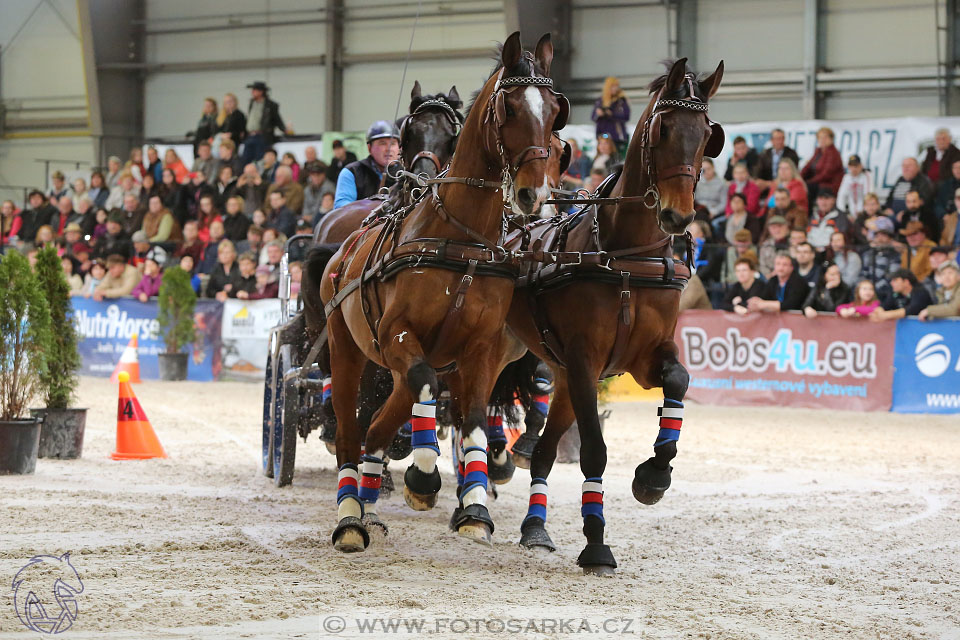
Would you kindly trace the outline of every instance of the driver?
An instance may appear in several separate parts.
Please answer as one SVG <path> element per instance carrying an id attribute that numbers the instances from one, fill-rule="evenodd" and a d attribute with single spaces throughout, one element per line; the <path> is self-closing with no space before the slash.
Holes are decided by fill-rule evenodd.
<path id="1" fill-rule="evenodd" d="M 366 139 L 369 155 L 364 159 L 348 164 L 338 176 L 334 206 L 338 208 L 357 200 L 368 198 L 376 194 L 384 181 L 384 174 L 387 166 L 399 158 L 399 132 L 394 124 L 381 120 L 372 124 L 367 132 Z M 387 184 L 391 182 L 388 177 Z"/>

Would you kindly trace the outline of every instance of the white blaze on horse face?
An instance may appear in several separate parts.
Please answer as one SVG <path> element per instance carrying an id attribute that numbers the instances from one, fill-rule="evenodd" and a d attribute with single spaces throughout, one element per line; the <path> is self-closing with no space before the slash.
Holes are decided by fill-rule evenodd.
<path id="1" fill-rule="evenodd" d="M 549 183 L 548 176 L 544 174 L 543 185 L 536 190 L 537 199 L 534 206 L 535 210 L 542 205 L 543 202 L 549 198 L 551 187 Z"/>
<path id="2" fill-rule="evenodd" d="M 532 114 L 537 118 L 542 126 L 544 123 L 544 101 L 540 89 L 535 86 L 529 86 L 524 90 L 524 95 Z"/>

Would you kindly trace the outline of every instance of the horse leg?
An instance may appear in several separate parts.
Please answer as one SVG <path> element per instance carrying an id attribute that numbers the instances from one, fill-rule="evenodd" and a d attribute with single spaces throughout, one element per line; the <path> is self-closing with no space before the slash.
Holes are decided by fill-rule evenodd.
<path id="1" fill-rule="evenodd" d="M 565 376 L 561 375 L 558 379 L 554 400 L 550 407 L 543 434 L 536 443 L 530 463 L 531 479 L 528 511 L 521 525 L 521 545 L 528 548 L 538 547 L 553 551 L 557 548 L 545 529 L 547 501 L 547 478 L 555 461 L 558 442 L 574 420 L 574 414 L 566 384 Z"/>
<path id="2" fill-rule="evenodd" d="M 486 429 L 490 453 L 488 463 L 489 478 L 496 484 L 505 484 L 511 480 L 514 474 L 516 467 L 510 454 L 506 449 L 507 441 L 503 425 L 503 416 L 499 407 L 494 404 L 489 404 L 487 408 Z"/>
<path id="3" fill-rule="evenodd" d="M 578 558 L 578 565 L 582 567 L 585 574 L 612 576 L 617 565 L 609 546 L 603 542 L 604 529 L 602 476 L 607 462 L 607 452 L 600 425 L 597 406 L 597 379 L 600 371 L 590 367 L 587 359 L 573 350 L 569 350 L 568 356 L 567 383 L 581 438 L 581 456 L 580 465 L 585 479 L 582 486 L 582 500 L 581 513 L 583 520 L 583 532 L 588 542 Z"/>
<path id="4" fill-rule="evenodd" d="M 336 382 L 332 390 L 333 407 L 338 418 L 336 437 L 336 451 L 338 466 L 338 525 L 331 536 L 336 549 L 343 552 L 363 551 L 369 545 L 369 535 L 362 521 L 364 511 L 359 492 L 360 433 L 356 418 L 357 389 L 366 359 L 354 342 L 340 314 L 335 312 L 329 319 L 328 328 L 330 339 L 331 369 Z"/>
<path id="5" fill-rule="evenodd" d="M 658 410 L 660 429 L 654 445 L 654 456 L 639 465 L 636 469 L 632 489 L 634 496 L 639 502 L 649 505 L 654 504 L 660 500 L 670 485 L 672 468 L 670 462 L 677 454 L 677 444 L 682 423 L 683 409 L 683 401 L 689 382 L 689 376 L 685 368 L 679 363 L 675 344 L 671 342 L 667 347 L 659 371 L 664 397 L 663 405 Z"/>
<path id="6" fill-rule="evenodd" d="M 540 432 L 544 427 L 550 407 L 550 395 L 554 387 L 553 379 L 556 377 L 545 363 L 540 362 L 537 367 L 529 406 L 524 406 L 525 416 L 525 431 L 511 447 L 513 461 L 517 467 L 530 468 L 530 463 Z"/>

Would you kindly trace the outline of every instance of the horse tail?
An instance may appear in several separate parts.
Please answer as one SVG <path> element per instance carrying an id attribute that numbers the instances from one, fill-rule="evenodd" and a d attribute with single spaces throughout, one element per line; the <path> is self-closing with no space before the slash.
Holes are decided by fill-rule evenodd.
<path id="1" fill-rule="evenodd" d="M 303 303 L 305 327 L 308 339 L 304 345 L 301 360 L 305 357 L 313 343 L 321 334 L 326 325 L 326 316 L 322 299 L 320 295 L 320 288 L 326 266 L 340 248 L 340 244 L 320 244 L 309 248 L 303 263 L 303 267 L 300 296 Z M 329 372 L 329 366 L 327 362 L 329 355 L 328 349 L 324 348 L 317 360 L 323 370 Z"/>
<path id="2" fill-rule="evenodd" d="M 536 380 L 541 362 L 533 353 L 528 351 L 519 359 L 507 365 L 503 370 L 495 383 L 491 397 L 490 403 L 500 408 L 505 421 L 519 422 L 519 410 L 516 400 L 526 409 L 532 406 L 533 396 L 539 393 Z"/>

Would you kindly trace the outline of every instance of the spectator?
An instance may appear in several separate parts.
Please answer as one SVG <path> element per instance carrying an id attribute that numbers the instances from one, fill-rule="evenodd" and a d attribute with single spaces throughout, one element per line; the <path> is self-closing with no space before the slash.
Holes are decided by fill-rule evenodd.
<path id="1" fill-rule="evenodd" d="M 336 184 L 340 173 L 346 166 L 358 160 L 357 156 L 353 153 L 347 150 L 343 144 L 342 140 L 333 140 L 332 147 L 333 158 L 327 168 L 327 178 L 331 183 Z"/>
<path id="2" fill-rule="evenodd" d="M 151 145 L 147 147 L 147 159 L 146 174 L 152 175 L 157 183 L 161 182 L 163 168 L 163 164 L 159 158 L 158 152 L 155 146 Z"/>
<path id="3" fill-rule="evenodd" d="M 321 174 L 325 174 L 327 167 L 317 156 L 316 146 L 310 145 L 304 148 L 304 155 L 305 159 L 298 176 L 298 180 L 302 186 L 306 187 L 309 179 L 309 175 L 312 170 L 319 170 Z"/>
<path id="4" fill-rule="evenodd" d="M 52 215 L 48 223 L 52 227 L 54 235 L 57 237 L 63 236 L 63 231 L 69 219 L 76 216 L 73 207 L 72 198 L 64 196 L 59 198 L 57 202 L 57 212 Z"/>
<path id="5" fill-rule="evenodd" d="M 237 243 L 246 239 L 248 229 L 252 223 L 243 213 L 243 199 L 237 196 L 228 199 L 226 203 L 226 214 L 222 219 L 225 231 L 225 238 Z"/>
<path id="6" fill-rule="evenodd" d="M 823 187 L 836 194 L 844 175 L 842 159 L 834 144 L 834 132 L 829 127 L 823 127 L 817 131 L 817 148 L 814 154 L 801 171 L 801 176 L 807 183 L 809 201 L 814 202 Z"/>
<path id="7" fill-rule="evenodd" d="M 195 293 L 199 296 L 201 292 L 202 279 L 194 272 L 196 263 L 193 256 L 189 254 L 185 254 L 180 257 L 179 264 L 180 268 L 182 269 L 191 276 L 191 285 Z"/>
<path id="8" fill-rule="evenodd" d="M 143 274 L 140 280 L 131 292 L 132 296 L 142 302 L 147 302 L 149 298 L 157 296 L 161 285 L 162 277 L 161 270 L 166 261 L 166 252 L 160 247 L 155 247 L 147 253 L 143 267 Z"/>
<path id="9" fill-rule="evenodd" d="M 94 292 L 106 276 L 106 267 L 103 261 L 97 260 L 92 263 L 87 274 L 84 279 L 84 284 L 82 290 L 78 295 L 88 299 L 93 296 Z"/>
<path id="10" fill-rule="evenodd" d="M 54 244 L 55 240 L 55 236 L 51 226 L 49 225 L 42 225 L 38 230 L 33 242 L 34 247 L 38 249 L 42 249 Z"/>
<path id="11" fill-rule="evenodd" d="M 19 230 L 18 237 L 24 242 L 32 242 L 41 226 L 49 224 L 51 219 L 58 213 L 56 208 L 48 204 L 47 197 L 40 191 L 35 189 L 28 195 L 28 202 L 30 207 L 20 213 L 21 226 Z"/>
<path id="12" fill-rule="evenodd" d="M 727 212 L 728 216 L 732 211 L 730 199 L 735 192 L 744 196 L 745 208 L 751 216 L 759 216 L 761 212 L 760 209 L 760 190 L 756 183 L 751 180 L 746 164 L 740 163 L 734 167 L 732 173 L 733 179 L 728 186 L 727 201 Z"/>
<path id="13" fill-rule="evenodd" d="M 242 299 L 248 299 L 252 293 L 256 293 L 257 287 L 256 273 L 257 267 L 257 259 L 254 253 L 248 252 L 244 252 L 239 255 L 238 261 L 239 267 L 239 276 L 236 283 L 228 295 L 235 298 Z"/>
<path id="14" fill-rule="evenodd" d="M 879 198 L 875 193 L 868 193 L 864 196 L 863 209 L 857 216 L 854 222 L 854 235 L 858 242 L 866 244 L 871 240 L 876 229 L 876 223 L 879 218 L 884 218 L 891 222 L 891 226 L 894 226 L 891 219 L 882 214 Z"/>
<path id="15" fill-rule="evenodd" d="M 620 162 L 620 157 L 613 139 L 608 136 L 600 136 L 597 140 L 597 153 L 593 161 L 591 169 L 595 170 L 599 169 L 603 171 L 605 176 L 614 172 L 616 167 Z"/>
<path id="16" fill-rule="evenodd" d="M 294 155 L 292 152 L 285 152 L 280 159 L 281 166 L 288 166 L 291 170 L 292 178 L 294 181 L 299 183 L 300 171 L 301 168 Z"/>
<path id="17" fill-rule="evenodd" d="M 140 205 L 144 207 L 148 205 L 150 198 L 158 193 L 159 189 L 152 175 L 148 173 L 144 175 L 141 185 L 140 199 Z"/>
<path id="18" fill-rule="evenodd" d="M 239 277 L 239 268 L 236 260 L 237 256 L 233 243 L 228 240 L 222 240 L 216 245 L 217 259 L 217 265 L 213 270 L 207 283 L 205 297 L 214 298 L 222 302 L 226 300 L 236 284 Z"/>
<path id="19" fill-rule="evenodd" d="M 893 240 L 895 236 L 894 225 L 888 217 L 881 217 L 876 220 L 875 230 L 868 249 L 863 252 L 860 278 L 869 280 L 874 283 L 879 298 L 886 298 L 891 292 L 887 275 L 900 266 L 901 254 L 893 245 Z"/>
<path id="20" fill-rule="evenodd" d="M 208 231 L 209 235 L 209 241 L 206 245 L 202 259 L 197 269 L 200 274 L 210 274 L 215 270 L 219 256 L 219 247 L 221 242 L 224 238 L 224 227 L 222 221 L 216 220 L 210 224 Z"/>
<path id="21" fill-rule="evenodd" d="M 265 228 L 267 220 L 266 215 L 263 210 L 259 209 L 254 211 L 252 219 L 253 224 L 261 227 Z"/>
<path id="22" fill-rule="evenodd" d="M 836 232 L 847 234 L 851 229 L 850 218 L 836 208 L 836 196 L 829 188 L 823 187 L 817 195 L 816 205 L 807 228 L 807 239 L 818 251 L 822 251 L 829 246 L 831 236 Z"/>
<path id="23" fill-rule="evenodd" d="M 284 192 L 278 189 L 272 192 L 269 197 L 269 201 L 271 209 L 267 217 L 266 229 L 275 229 L 287 236 L 291 236 L 295 233 L 296 227 L 296 216 L 287 205 L 287 201 Z"/>
<path id="24" fill-rule="evenodd" d="M 562 181 L 566 189 L 573 190 L 579 189 L 584 187 L 589 175 L 590 170 L 592 166 L 592 159 L 585 153 L 581 149 L 577 141 L 571 138 L 567 141 L 571 149 L 571 157 L 569 166 L 563 177 Z M 707 163 L 708 158 L 704 158 L 704 163 Z"/>
<path id="25" fill-rule="evenodd" d="M 265 232 L 265 245 L 264 250 L 266 255 L 261 260 L 261 264 L 270 267 L 272 272 L 277 272 L 283 253 L 285 240 L 275 239 L 267 241 Z"/>
<path id="26" fill-rule="evenodd" d="M 129 296 L 140 280 L 140 273 L 137 268 L 127 263 L 123 256 L 115 254 L 108 257 L 106 262 L 107 268 L 106 275 L 94 291 L 93 296 L 94 300 L 101 301 L 105 298 L 117 298 Z"/>
<path id="27" fill-rule="evenodd" d="M 809 292 L 810 286 L 795 272 L 793 261 L 787 253 L 779 253 L 775 259 L 774 276 L 770 278 L 764 286 L 762 295 L 758 297 L 752 297 L 747 300 L 747 306 L 750 311 L 755 311 L 774 313 L 782 311 L 789 311 L 800 310 Z"/>
<path id="28" fill-rule="evenodd" d="M 725 238 L 728 243 L 733 244 L 736 233 L 746 228 L 748 215 L 747 206 L 747 200 L 743 194 L 735 192 L 730 195 L 728 199 L 728 206 L 729 212 L 724 220 L 722 221 L 724 229 L 723 233 Z"/>
<path id="29" fill-rule="evenodd" d="M 291 167 L 281 165 L 277 170 L 274 184 L 270 185 L 267 189 L 266 194 L 266 200 L 272 205 L 271 194 L 278 191 L 284 195 L 286 205 L 295 217 L 302 209 L 304 201 L 304 189 L 294 180 Z"/>
<path id="30" fill-rule="evenodd" d="M 212 183 L 216 180 L 218 163 L 212 156 L 210 141 L 203 140 L 195 145 L 195 154 L 196 158 L 193 163 L 191 168 L 191 172 L 199 172 L 203 174 L 207 182 Z"/>
<path id="31" fill-rule="evenodd" d="M 171 147 L 165 151 L 164 158 L 164 168 L 171 169 L 173 172 L 177 182 L 182 184 L 187 178 L 190 173 L 185 165 L 175 150 Z"/>
<path id="32" fill-rule="evenodd" d="M 241 173 L 243 165 L 241 159 L 237 154 L 236 145 L 232 140 L 227 139 L 222 140 L 218 151 L 219 155 L 219 160 L 216 166 L 215 175 L 219 175 L 222 168 L 226 166 L 230 167 L 233 176 L 237 176 Z"/>
<path id="33" fill-rule="evenodd" d="M 246 239 L 237 244 L 236 248 L 239 254 L 251 253 L 258 257 L 263 247 L 263 237 L 264 229 L 258 225 L 252 224 L 247 229 Z"/>
<path id="34" fill-rule="evenodd" d="M 48 197 L 53 205 L 56 206 L 56 205 L 62 197 L 69 195 L 69 189 L 65 182 L 65 177 L 63 173 L 58 170 L 51 175 L 52 186 L 48 193 Z"/>
<path id="35" fill-rule="evenodd" d="M 72 223 L 80 225 L 82 234 L 88 236 L 92 236 L 96 225 L 96 219 L 93 207 L 93 201 L 86 195 L 76 202 L 74 214 L 67 222 L 68 226 Z"/>
<path id="36" fill-rule="evenodd" d="M 183 241 L 174 253 L 174 258 L 181 258 L 184 256 L 190 256 L 193 260 L 194 267 L 202 261 L 205 245 L 199 237 L 199 226 L 197 220 L 189 220 L 183 227 Z"/>
<path id="37" fill-rule="evenodd" d="M 907 207 L 906 198 L 907 193 L 911 191 L 918 192 L 923 202 L 931 203 L 934 198 L 934 188 L 932 183 L 925 175 L 920 172 L 920 168 L 916 159 L 908 157 L 903 159 L 901 167 L 902 174 L 890 190 L 884 206 L 886 215 L 893 217 L 902 212 Z"/>
<path id="38" fill-rule="evenodd" d="M 388 182 L 384 177 L 385 167 L 399 156 L 399 133 L 392 123 L 385 121 L 377 121 L 368 128 L 366 138 L 369 154 L 365 159 L 349 164 L 339 175 L 336 188 L 335 207 L 339 207 L 354 201 L 367 198 L 376 193 L 381 185 Z M 297 208 L 288 199 L 288 204 L 295 212 Z"/>
<path id="39" fill-rule="evenodd" d="M 925 204 L 919 192 L 911 189 L 905 196 L 905 209 L 899 212 L 896 216 L 897 228 L 900 230 L 904 229 L 910 222 L 915 221 L 922 223 L 926 234 L 932 241 L 937 239 L 941 236 L 940 227 L 940 222 L 933 213 Z"/>
<path id="40" fill-rule="evenodd" d="M 937 270 L 941 280 L 941 286 L 937 293 L 937 304 L 931 305 L 922 310 L 918 315 L 920 320 L 939 318 L 955 317 L 960 316 L 960 267 L 956 261 L 950 260 L 941 264 Z"/>
<path id="41" fill-rule="evenodd" d="M 591 169 L 588 181 L 585 187 L 589 193 L 596 193 L 605 179 L 609 174 L 603 169 Z"/>
<path id="42" fill-rule="evenodd" d="M 222 218 L 220 212 L 216 207 L 214 201 L 214 196 L 208 194 L 201 196 L 197 218 L 198 224 L 198 232 L 200 240 L 206 243 L 210 241 L 210 227 L 215 222 L 222 222 Z"/>
<path id="43" fill-rule="evenodd" d="M 108 158 L 108 169 L 105 181 L 105 188 L 111 191 L 119 185 L 119 179 L 123 169 L 121 159 L 114 155 Z"/>
<path id="44" fill-rule="evenodd" d="M 847 246 L 846 237 L 842 232 L 835 232 L 830 239 L 830 245 L 825 253 L 826 260 L 834 263 L 840 270 L 843 282 L 850 288 L 858 281 L 862 268 L 862 264 L 860 256 L 852 249 Z"/>
<path id="45" fill-rule="evenodd" d="M 235 147 L 240 145 L 244 140 L 246 134 L 247 122 L 246 116 L 238 108 L 238 98 L 232 93 L 228 93 L 224 95 L 223 103 L 223 107 L 219 114 L 217 119 L 218 125 L 218 130 L 221 140 L 221 145 L 224 139 L 229 139 L 234 143 Z"/>
<path id="46" fill-rule="evenodd" d="M 726 212 L 728 184 L 716 174 L 714 162 L 709 157 L 703 157 L 701 176 L 696 186 L 695 197 L 696 202 L 704 206 L 709 213 L 710 220 L 723 216 Z"/>
<path id="47" fill-rule="evenodd" d="M 906 238 L 907 246 L 901 254 L 901 267 L 912 271 L 917 281 L 921 281 L 933 272 L 929 259 L 929 253 L 936 245 L 926 237 L 923 224 L 918 221 L 910 221 L 900 233 Z"/>
<path id="48" fill-rule="evenodd" d="M 88 190 L 88 194 L 93 201 L 96 209 L 104 208 L 109 194 L 109 190 L 105 185 L 105 179 L 103 175 L 100 171 L 95 171 L 91 174 L 90 183 L 90 187 Z"/>
<path id="49" fill-rule="evenodd" d="M 318 222 L 321 216 L 322 200 L 323 195 L 328 193 L 333 194 L 335 191 L 333 185 L 327 182 L 324 171 L 320 166 L 314 165 L 309 171 L 309 176 L 307 185 L 304 189 L 304 197 L 301 217 L 307 220 L 312 220 L 314 225 Z"/>
<path id="50" fill-rule="evenodd" d="M 123 214 L 123 218 L 122 223 L 126 234 L 130 236 L 136 231 L 141 229 L 143 225 L 143 220 L 146 212 L 140 204 L 138 197 L 129 194 L 124 197 L 122 208 L 118 210 Z"/>
<path id="51" fill-rule="evenodd" d="M 808 215 L 806 210 L 799 207 L 791 198 L 790 192 L 785 187 L 778 187 L 773 194 L 773 208 L 768 210 L 767 215 L 767 227 L 762 235 L 761 242 L 766 239 L 769 226 L 769 220 L 775 217 L 779 217 L 785 219 L 787 229 L 796 228 L 806 228 L 808 223 Z M 806 198 L 806 191 L 804 188 L 803 194 Z"/>
<path id="52" fill-rule="evenodd" d="M 244 214 L 248 217 L 252 218 L 253 212 L 261 207 L 264 203 L 266 190 L 268 185 L 263 180 L 257 169 L 255 164 L 251 163 L 245 166 L 243 172 L 238 178 L 235 184 L 235 193 L 244 199 Z"/>
<path id="53" fill-rule="evenodd" d="M 734 241 L 731 246 L 726 249 L 726 256 L 721 273 L 721 283 L 725 285 L 731 284 L 737 281 L 735 270 L 736 263 L 740 258 L 750 255 L 756 262 L 756 249 L 752 242 L 752 237 L 748 229 L 741 229 L 734 234 Z"/>
<path id="54" fill-rule="evenodd" d="M 162 169 L 161 174 L 161 181 L 157 188 L 157 195 L 159 195 L 165 207 L 175 212 L 179 210 L 180 206 L 180 197 L 181 189 L 172 170 L 168 169 Z"/>
<path id="55" fill-rule="evenodd" d="M 198 219 L 200 215 L 200 201 L 205 196 L 214 197 L 215 192 L 212 186 L 205 182 L 202 174 L 198 172 L 189 173 L 189 181 L 181 186 L 178 205 L 177 218 L 180 222 L 182 226 L 188 219 Z"/>
<path id="56" fill-rule="evenodd" d="M 143 219 L 142 230 L 148 237 L 150 243 L 180 243 L 183 239 L 181 226 L 175 219 L 170 210 L 163 206 L 160 196 L 153 196 L 149 201 L 148 210 Z"/>
<path id="57" fill-rule="evenodd" d="M 693 259 L 696 270 L 702 282 L 709 288 L 715 288 L 710 285 L 718 285 L 725 254 L 723 247 L 712 243 L 712 229 L 707 222 L 700 220 L 694 220 L 688 227 L 693 242 L 694 254 Z"/>
<path id="58" fill-rule="evenodd" d="M 864 279 L 859 282 L 856 287 L 855 293 L 851 302 L 838 305 L 836 310 L 838 315 L 845 318 L 858 317 L 868 317 L 880 304 L 874 284 L 869 280 Z"/>
<path id="59" fill-rule="evenodd" d="M 83 287 L 83 280 L 80 275 L 75 273 L 75 263 L 73 257 L 64 254 L 61 258 L 61 263 L 65 278 L 70 289 L 69 295 L 72 297 L 82 295 Z"/>
<path id="60" fill-rule="evenodd" d="M 837 195 L 839 210 L 847 214 L 851 219 L 855 219 L 864 209 L 864 199 L 867 194 L 873 192 L 873 186 L 870 172 L 865 170 L 858 155 L 851 155 L 848 161 L 848 172 L 842 179 Z"/>
<path id="61" fill-rule="evenodd" d="M 76 178 L 72 184 L 72 193 L 68 194 L 73 202 L 74 209 L 76 209 L 78 201 L 83 198 L 89 198 L 86 182 L 83 178 Z"/>
<path id="62" fill-rule="evenodd" d="M 107 199 L 105 208 L 110 209 L 118 208 L 122 207 L 127 196 L 133 196 L 139 203 L 139 199 L 141 187 L 136 182 L 133 176 L 129 171 L 126 171 L 119 176 L 118 182 L 118 186 L 112 189 L 110 194 Z"/>
<path id="63" fill-rule="evenodd" d="M 756 151 L 748 146 L 745 139 L 741 136 L 736 136 L 733 141 L 733 150 L 724 175 L 724 179 L 729 182 L 734 180 L 734 169 L 739 164 L 745 164 L 749 174 L 753 175 L 759 162 L 759 156 Z"/>
<path id="64" fill-rule="evenodd" d="M 129 263 L 138 268 L 141 268 L 151 248 L 149 238 L 144 231 L 138 230 L 132 235 L 131 240 L 133 247 L 133 253 Z"/>
<path id="65" fill-rule="evenodd" d="M 290 279 L 290 297 L 294 299 L 298 297 L 302 280 L 302 262 L 298 261 L 293 261 L 288 264 L 288 268 Z M 708 300 L 706 309 L 713 309 Z M 698 278 L 696 282 L 700 282 Z M 697 274 L 691 274 L 694 276 Z"/>
<path id="66" fill-rule="evenodd" d="M 606 135 L 612 140 L 621 156 L 625 153 L 629 139 L 626 126 L 630 116 L 630 106 L 617 78 L 612 76 L 606 78 L 601 96 L 595 103 L 591 118 L 596 124 L 595 134 L 598 139 Z"/>
<path id="67" fill-rule="evenodd" d="M 822 272 L 822 268 L 816 259 L 816 253 L 812 245 L 808 242 L 804 242 L 797 245 L 795 251 L 795 257 L 797 264 L 796 273 L 807 283 L 810 288 L 814 288 L 820 279 Z"/>
<path id="68" fill-rule="evenodd" d="M 935 131 L 934 145 L 927 148 L 920 171 L 935 185 L 951 177 L 951 169 L 954 163 L 960 161 L 960 150 L 952 142 L 950 130 L 946 128 L 940 128 Z"/>
<path id="69" fill-rule="evenodd" d="M 781 188 L 787 190 L 791 200 L 803 214 L 805 220 L 809 209 L 807 188 L 799 173 L 796 166 L 790 158 L 782 159 L 778 167 L 775 181 L 770 181 L 766 183 L 771 190 L 767 199 L 766 206 L 769 208 L 774 206 L 775 191 Z M 804 227 L 806 223 L 804 219 Z"/>
<path id="70" fill-rule="evenodd" d="M 776 214 L 768 218 L 767 227 L 768 237 L 760 243 L 759 252 L 759 267 L 760 273 L 769 278 L 773 274 L 776 255 L 782 252 L 786 252 L 790 249 L 789 234 L 789 227 L 787 219 L 783 215 Z M 787 197 L 785 190 L 777 190 L 783 192 L 783 197 Z"/>
<path id="71" fill-rule="evenodd" d="M 929 293 L 924 287 L 920 286 L 916 277 L 912 271 L 902 268 L 890 274 L 890 286 L 893 294 L 881 303 L 883 308 L 876 308 L 869 316 L 872 321 L 894 320 L 908 316 L 916 316 L 933 302 Z"/>
<path id="72" fill-rule="evenodd" d="M 143 155 L 141 147 L 135 147 L 130 150 L 129 158 L 124 167 L 124 169 L 130 172 L 138 183 L 142 182 L 143 177 L 146 173 L 146 169 L 143 163 Z"/>
<path id="73" fill-rule="evenodd" d="M 949 247 L 935 247 L 930 250 L 929 259 L 932 273 L 920 283 L 927 288 L 932 298 L 936 299 L 936 293 L 941 285 L 940 280 L 939 267 L 944 263 L 949 261 Z"/>
<path id="74" fill-rule="evenodd" d="M 0 247 L 4 246 L 11 242 L 11 238 L 17 237 L 21 227 L 22 221 L 16 207 L 15 203 L 11 200 L 4 200 L 0 206 Z"/>
<path id="75" fill-rule="evenodd" d="M 216 205 L 220 209 L 226 208 L 226 202 L 236 194 L 236 179 L 230 166 L 225 165 L 220 168 L 216 179 L 213 185 Z"/>
<path id="76" fill-rule="evenodd" d="M 764 285 L 756 276 L 756 265 L 751 256 L 747 255 L 736 260 L 735 267 L 736 282 L 727 286 L 723 301 L 720 306 L 722 310 L 735 312 L 741 315 L 748 313 L 747 303 L 749 299 L 762 297 Z"/>
<path id="77" fill-rule="evenodd" d="M 788 252 L 791 257 L 795 259 L 795 252 L 797 247 L 801 244 L 807 241 L 807 234 L 805 229 L 791 229 L 789 236 L 789 245 Z"/>
<path id="78" fill-rule="evenodd" d="M 774 183 L 783 181 L 778 175 L 780 166 L 783 160 L 791 160 L 794 174 L 798 174 L 796 168 L 799 163 L 799 158 L 796 151 L 786 145 L 786 135 L 782 129 L 776 128 L 770 134 L 770 147 L 766 149 L 760 154 L 755 173 L 758 185 L 763 190 L 768 190 L 780 185 Z M 802 201 L 794 194 L 794 200 L 798 203 Z"/>
<path id="79" fill-rule="evenodd" d="M 951 166 L 951 173 L 945 178 L 940 180 L 936 187 L 936 194 L 933 207 L 934 213 L 938 220 L 943 221 L 944 217 L 949 213 L 956 210 L 954 198 L 957 191 L 960 187 L 960 160 L 956 160 Z"/>
<path id="80" fill-rule="evenodd" d="M 204 99 L 201 116 L 195 131 L 193 138 L 193 153 L 194 157 L 199 157 L 199 145 L 204 142 L 208 144 L 212 141 L 218 129 L 217 120 L 218 109 L 216 100 L 210 96 Z M 194 166 L 194 171 L 204 171 Z"/>
<path id="81" fill-rule="evenodd" d="M 265 151 L 261 160 L 256 164 L 263 180 L 269 184 L 274 182 L 277 168 L 279 167 L 276 150 L 269 148 Z"/>
<path id="82" fill-rule="evenodd" d="M 279 284 L 272 276 L 272 272 L 269 266 L 264 265 L 257 267 L 255 274 L 256 282 L 256 290 L 248 295 L 249 299 L 261 299 L 274 298 L 278 297 Z"/>
<path id="83" fill-rule="evenodd" d="M 123 225 L 124 215 L 122 210 L 114 209 L 110 213 L 105 224 L 105 234 L 98 239 L 94 251 L 94 257 L 103 260 L 112 255 L 122 255 L 126 261 L 133 256 L 133 246 L 129 235 L 125 233 Z"/>
<path id="84" fill-rule="evenodd" d="M 292 130 L 285 124 L 279 113 L 279 105 L 269 98 L 269 88 L 263 81 L 258 81 L 246 86 L 251 90 L 251 99 L 249 105 L 247 117 L 247 132 L 243 154 L 243 163 L 255 162 L 261 158 L 268 147 L 272 147 L 275 140 L 274 133 L 277 128 L 288 134 L 292 134 Z"/>
<path id="85" fill-rule="evenodd" d="M 812 287 L 803 305 L 803 314 L 809 318 L 815 318 L 820 312 L 835 312 L 839 305 L 849 302 L 852 298 L 850 288 L 842 280 L 840 269 L 836 264 L 830 264 L 824 270 L 816 285 Z"/>
<path id="86" fill-rule="evenodd" d="M 957 209 L 960 208 L 960 188 L 955 192 L 954 199 L 954 203 L 951 208 L 942 220 L 942 229 L 940 243 L 943 245 L 952 247 L 955 249 L 960 248 L 960 233 L 957 232 L 959 214 Z"/>

